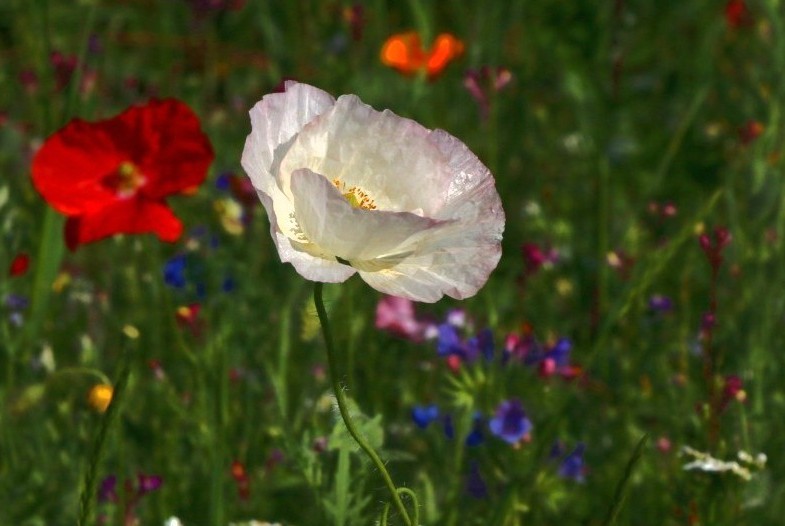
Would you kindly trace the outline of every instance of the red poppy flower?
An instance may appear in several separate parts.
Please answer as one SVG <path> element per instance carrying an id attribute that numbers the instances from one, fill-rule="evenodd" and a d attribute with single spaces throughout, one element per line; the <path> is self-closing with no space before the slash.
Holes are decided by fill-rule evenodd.
<path id="1" fill-rule="evenodd" d="M 464 43 L 446 32 L 438 36 L 431 50 L 426 52 L 423 48 L 419 35 L 415 32 L 408 32 L 393 35 L 386 40 L 381 51 L 381 62 L 405 74 L 412 74 L 420 70 L 425 70 L 429 78 L 437 76 L 453 60 L 461 55 L 464 50 Z"/>
<path id="2" fill-rule="evenodd" d="M 67 246 L 72 250 L 80 245 L 120 233 L 134 234 L 154 233 L 163 241 L 173 242 L 181 236 L 183 225 L 164 201 L 168 195 L 189 192 L 203 182 L 214 155 L 209 139 L 202 131 L 198 118 L 184 103 L 173 99 L 151 101 L 145 105 L 131 107 L 116 117 L 92 123 L 76 118 L 46 140 L 32 161 L 32 176 L 35 187 L 51 206 L 68 217 L 65 230 Z"/>

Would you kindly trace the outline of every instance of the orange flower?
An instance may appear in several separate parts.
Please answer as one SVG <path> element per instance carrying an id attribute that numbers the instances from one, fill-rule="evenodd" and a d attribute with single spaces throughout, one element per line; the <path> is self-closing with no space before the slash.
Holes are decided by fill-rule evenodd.
<path id="1" fill-rule="evenodd" d="M 88 402 L 93 408 L 102 413 L 106 411 L 112 399 L 113 389 L 110 385 L 104 384 L 96 384 L 91 389 L 88 395 Z"/>
<path id="2" fill-rule="evenodd" d="M 464 43 L 449 33 L 439 34 L 431 50 L 427 52 L 423 49 L 419 35 L 413 31 L 393 35 L 387 39 L 382 47 L 380 58 L 383 64 L 393 68 L 404 74 L 412 74 L 424 69 L 427 74 L 428 78 L 433 78 L 441 73 L 448 64 L 464 52 Z"/>

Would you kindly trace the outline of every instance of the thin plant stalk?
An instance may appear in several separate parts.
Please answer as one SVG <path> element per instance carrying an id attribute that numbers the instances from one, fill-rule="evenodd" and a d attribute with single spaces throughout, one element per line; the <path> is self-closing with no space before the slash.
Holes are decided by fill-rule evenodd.
<path id="1" fill-rule="evenodd" d="M 320 322 L 327 352 L 327 359 L 330 379 L 340 413 L 346 428 L 355 441 L 371 460 L 380 473 L 390 493 L 393 503 L 407 526 L 418 526 L 412 522 L 400 496 L 401 490 L 395 486 L 389 473 L 380 457 L 364 437 L 358 431 L 350 415 L 346 398 L 342 387 L 338 379 L 336 367 L 336 355 L 329 320 L 324 306 L 322 294 L 323 284 L 315 281 L 314 292 L 314 303 Z M 413 501 L 416 509 L 417 503 L 415 494 L 410 490 L 404 491 Z"/>
<path id="2" fill-rule="evenodd" d="M 108 434 L 112 428 L 127 384 L 130 376 L 131 362 L 131 343 L 127 343 L 123 352 L 116 381 L 109 406 L 103 416 L 97 433 L 90 451 L 87 467 L 85 471 L 80 495 L 79 516 L 77 526 L 86 526 L 91 523 L 92 510 L 96 491 L 96 480 L 100 463 Z"/>

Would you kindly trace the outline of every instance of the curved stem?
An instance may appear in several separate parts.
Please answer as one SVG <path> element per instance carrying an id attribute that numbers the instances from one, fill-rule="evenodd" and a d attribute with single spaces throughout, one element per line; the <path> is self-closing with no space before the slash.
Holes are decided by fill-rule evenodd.
<path id="1" fill-rule="evenodd" d="M 394 484 L 383 462 L 372 447 L 358 431 L 349 413 L 345 396 L 341 385 L 337 378 L 335 354 L 330 325 L 322 297 L 323 284 L 315 281 L 314 294 L 314 303 L 321 325 L 327 351 L 329 374 L 332 386 L 343 422 L 352 437 L 368 456 L 379 471 L 391 495 L 394 504 L 407 526 L 418 526 L 412 522 L 400 497 L 399 490 Z M 414 494 L 409 489 L 407 493 Z"/>

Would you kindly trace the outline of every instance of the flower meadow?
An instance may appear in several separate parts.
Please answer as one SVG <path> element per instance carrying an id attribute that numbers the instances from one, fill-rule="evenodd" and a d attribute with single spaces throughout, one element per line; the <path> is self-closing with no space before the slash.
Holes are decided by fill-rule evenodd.
<path id="1" fill-rule="evenodd" d="M 436 526 L 781 524 L 785 509 L 783 342 L 785 315 L 785 125 L 785 8 L 776 0 L 669 2 L 525 2 L 169 0 L 10 0 L 0 8 L 0 525 L 379 525 Z"/>

